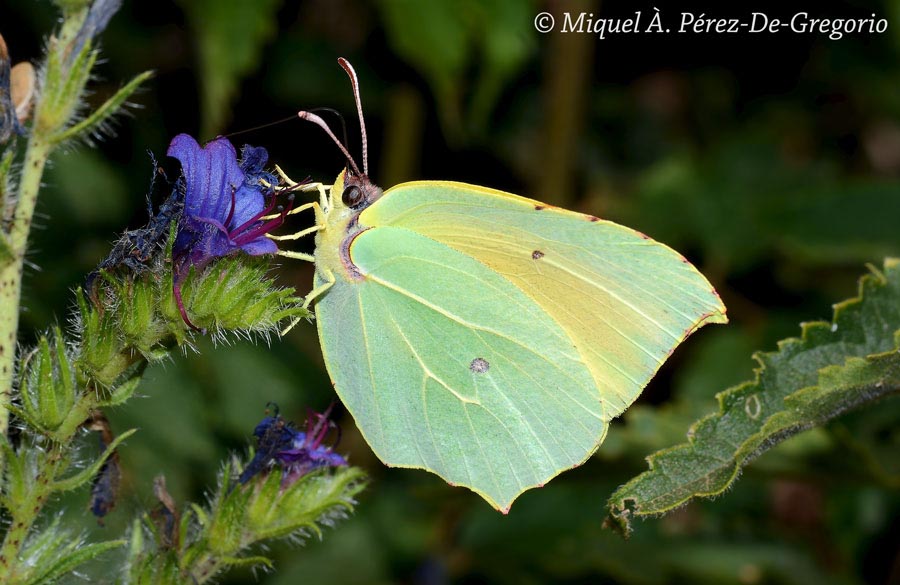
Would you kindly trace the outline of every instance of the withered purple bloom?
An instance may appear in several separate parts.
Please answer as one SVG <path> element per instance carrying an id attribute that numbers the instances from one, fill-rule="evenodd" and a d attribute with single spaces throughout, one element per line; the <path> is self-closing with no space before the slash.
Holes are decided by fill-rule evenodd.
<path id="1" fill-rule="evenodd" d="M 121 7 L 122 0 L 95 0 L 91 6 L 85 19 L 75 38 L 68 55 L 69 64 L 73 61 L 81 51 L 85 43 L 92 40 L 104 30 L 112 17 Z"/>
<path id="2" fill-rule="evenodd" d="M 278 414 L 263 419 L 254 430 L 254 434 L 257 438 L 257 451 L 255 456 L 242 473 L 238 482 L 244 484 L 257 474 L 273 465 L 280 465 L 284 471 L 283 485 L 290 485 L 301 477 L 316 469 L 326 467 L 337 467 L 349 465 L 344 457 L 334 452 L 337 440 L 329 445 L 324 444 L 332 428 L 339 429 L 328 417 L 330 408 L 324 413 L 317 413 L 310 411 L 305 432 L 296 430 L 291 422 L 286 421 Z"/>
<path id="3" fill-rule="evenodd" d="M 213 260 L 241 251 L 251 255 L 273 254 L 278 251 L 275 242 L 266 237 L 267 233 L 281 225 L 288 210 L 278 209 L 279 216 L 268 221 L 261 219 L 276 210 L 275 191 L 271 186 L 277 182 L 274 176 L 263 170 L 269 156 L 264 148 L 244 147 L 240 164 L 234 148 L 227 139 L 220 137 L 202 147 L 190 135 L 180 134 L 171 141 L 167 154 L 181 161 L 183 175 L 181 180 L 184 191 L 184 207 L 173 249 L 175 296 L 185 322 L 193 327 L 185 312 L 181 298 L 180 285 L 192 265 L 200 270 Z"/>

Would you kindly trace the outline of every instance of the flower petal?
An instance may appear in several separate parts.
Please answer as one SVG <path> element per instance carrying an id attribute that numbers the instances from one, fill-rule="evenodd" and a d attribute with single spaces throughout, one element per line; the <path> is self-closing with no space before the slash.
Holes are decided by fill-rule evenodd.
<path id="1" fill-rule="evenodd" d="M 278 251 L 276 243 L 268 237 L 262 236 L 240 246 L 241 250 L 248 254 L 253 255 L 274 254 Z"/>
<path id="2" fill-rule="evenodd" d="M 233 230 L 251 220 L 265 208 L 265 199 L 259 186 L 254 187 L 243 185 L 235 192 L 235 207 L 231 222 L 227 227 L 229 231 Z"/>
<path id="3" fill-rule="evenodd" d="M 185 180 L 185 214 L 198 218 L 214 219 L 223 224 L 228 217 L 232 204 L 232 194 L 244 185 L 244 174 L 238 165 L 235 150 L 226 138 L 218 138 L 201 148 L 195 139 L 185 133 L 174 137 L 166 154 L 178 159 L 181 163 Z M 262 210 L 263 201 L 260 195 L 258 210 Z"/>

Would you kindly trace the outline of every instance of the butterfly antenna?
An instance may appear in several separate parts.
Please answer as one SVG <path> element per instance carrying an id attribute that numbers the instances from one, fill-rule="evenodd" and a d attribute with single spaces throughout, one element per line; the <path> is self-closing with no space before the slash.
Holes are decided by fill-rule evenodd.
<path id="1" fill-rule="evenodd" d="M 359 169 L 354 160 L 346 148 L 337 138 L 322 118 L 315 114 L 307 111 L 301 111 L 297 114 L 300 119 L 309 121 L 321 127 L 335 143 L 344 155 L 356 175 L 361 175 Z"/>
<path id="2" fill-rule="evenodd" d="M 350 78 L 357 108 L 360 125 L 363 159 L 363 168 L 364 174 L 368 175 L 367 152 L 367 136 L 365 122 L 362 109 L 361 100 L 357 75 L 351 64 L 345 58 L 338 58 L 338 62 Z"/>
<path id="3" fill-rule="evenodd" d="M 327 107 L 319 107 L 308 110 L 314 113 L 323 112 L 327 112 L 335 116 L 340 121 L 342 132 L 342 142 L 345 146 L 349 145 L 346 121 L 341 113 L 335 109 Z"/>
<path id="4" fill-rule="evenodd" d="M 294 116 L 289 117 L 285 118 L 262 124 L 252 127 L 230 133 L 222 136 L 229 138 L 256 131 L 269 127 L 285 123 L 294 119 Z"/>

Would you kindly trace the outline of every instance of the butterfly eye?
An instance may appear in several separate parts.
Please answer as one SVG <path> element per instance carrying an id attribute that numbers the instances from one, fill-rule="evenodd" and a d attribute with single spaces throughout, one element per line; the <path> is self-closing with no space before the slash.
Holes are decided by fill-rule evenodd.
<path id="1" fill-rule="evenodd" d="M 363 203 L 364 197 L 362 191 L 358 186 L 353 185 L 347 187 L 342 194 L 342 201 L 347 207 L 354 208 Z"/>

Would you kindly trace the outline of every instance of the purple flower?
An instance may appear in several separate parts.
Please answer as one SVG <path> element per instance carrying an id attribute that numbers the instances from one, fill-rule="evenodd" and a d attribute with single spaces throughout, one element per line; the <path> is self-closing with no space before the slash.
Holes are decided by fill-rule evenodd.
<path id="1" fill-rule="evenodd" d="M 179 134 L 172 141 L 166 154 L 180 161 L 182 168 L 182 183 L 184 190 L 184 209 L 173 248 L 175 297 L 183 318 L 188 325 L 195 328 L 186 315 L 180 292 L 180 285 L 192 265 L 200 270 L 214 259 L 242 251 L 251 255 L 273 254 L 277 252 L 276 244 L 265 235 L 281 225 L 288 210 L 278 209 L 279 217 L 266 221 L 261 219 L 275 211 L 275 191 L 264 185 L 263 180 L 271 186 L 277 182 L 274 176 L 263 170 L 268 158 L 266 149 L 247 146 L 242 151 L 242 161 L 238 163 L 236 151 L 227 139 L 220 137 L 202 147 L 188 134 Z"/>
<path id="2" fill-rule="evenodd" d="M 331 408 L 324 413 L 315 413 L 310 410 L 305 431 L 296 430 L 291 422 L 286 421 L 276 412 L 276 416 L 264 418 L 256 427 L 254 434 L 257 438 L 257 449 L 254 459 L 246 466 L 238 481 L 243 484 L 265 469 L 276 464 L 281 466 L 284 472 L 282 485 L 287 486 L 313 470 L 325 467 L 338 467 L 348 465 L 346 459 L 333 451 L 338 440 L 329 445 L 323 445 L 332 428 L 339 428 L 327 418 Z"/>

